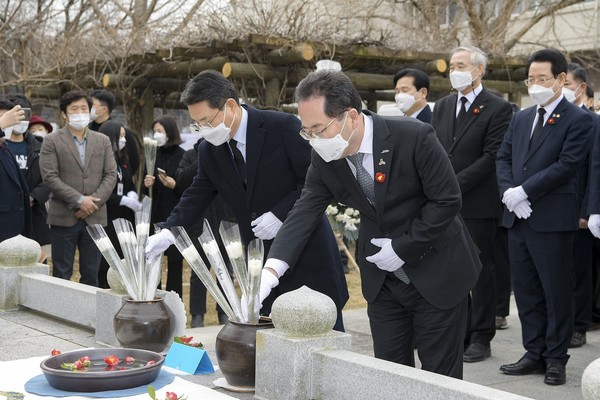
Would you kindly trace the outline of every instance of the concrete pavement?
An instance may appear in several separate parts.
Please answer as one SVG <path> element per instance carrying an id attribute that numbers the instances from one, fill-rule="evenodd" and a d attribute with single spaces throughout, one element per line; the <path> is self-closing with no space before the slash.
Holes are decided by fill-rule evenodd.
<path id="1" fill-rule="evenodd" d="M 600 331 L 587 332 L 588 343 L 581 348 L 569 350 L 571 357 L 567 366 L 567 385 L 555 387 L 543 384 L 543 375 L 535 375 L 520 377 L 504 375 L 497 369 L 503 364 L 517 361 L 524 353 L 521 342 L 519 318 L 515 314 L 508 317 L 509 328 L 498 332 L 492 343 L 492 357 L 482 362 L 464 365 L 464 380 L 536 399 L 553 400 L 576 400 L 583 399 L 580 386 L 583 371 L 588 364 L 600 356 Z M 94 341 L 94 332 L 66 322 L 53 319 L 26 309 L 16 311 L 0 312 L 0 361 L 6 361 L 37 356 L 49 355 L 51 350 L 55 348 L 65 351 L 88 347 L 100 347 Z M 365 309 L 344 311 L 344 316 L 347 332 L 352 334 L 353 351 L 367 355 L 373 355 L 369 324 Z M 215 338 L 222 326 L 210 326 L 202 328 L 188 329 L 185 334 L 203 342 L 212 361 L 216 364 L 215 348 Z M 185 378 L 208 387 L 214 387 L 213 381 L 222 376 L 218 370 L 215 374 L 208 375 L 184 376 Z M 241 399 L 252 399 L 252 394 L 231 393 L 217 387 L 217 390 Z M 512 310 L 517 310 L 513 303 Z M 0 392 L 2 387 L 0 378 Z"/>

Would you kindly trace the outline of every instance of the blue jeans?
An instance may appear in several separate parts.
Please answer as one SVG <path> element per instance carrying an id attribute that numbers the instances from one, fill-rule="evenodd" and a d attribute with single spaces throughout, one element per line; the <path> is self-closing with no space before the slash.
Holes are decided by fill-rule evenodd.
<path id="1" fill-rule="evenodd" d="M 70 227 L 51 225 L 51 235 L 53 276 L 56 277 L 69 280 L 73 272 L 73 266 L 76 248 L 79 250 L 79 257 L 80 283 L 98 287 L 98 272 L 102 255 L 86 230 L 87 224 L 85 221 L 80 219 L 76 224 Z"/>

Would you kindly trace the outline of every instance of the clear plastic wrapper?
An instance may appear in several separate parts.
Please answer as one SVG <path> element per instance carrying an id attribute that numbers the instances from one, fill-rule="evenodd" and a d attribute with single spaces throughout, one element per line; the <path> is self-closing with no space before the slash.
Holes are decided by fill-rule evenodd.
<path id="1" fill-rule="evenodd" d="M 137 292 L 134 298 L 143 298 L 138 282 L 140 281 L 138 267 L 138 243 L 132 225 L 128 220 L 121 218 L 112 221 L 117 235 L 117 237 L 122 250 L 127 268 L 131 270 L 132 279 L 135 283 L 135 289 Z"/>
<path id="2" fill-rule="evenodd" d="M 184 228 L 178 226 L 170 229 L 175 239 L 175 244 L 178 249 L 201 281 L 218 304 L 231 320 L 239 322 L 236 315 L 218 286 L 213 277 L 194 246 Z"/>
<path id="3" fill-rule="evenodd" d="M 232 265 L 233 271 L 237 279 L 243 298 L 248 297 L 248 277 L 244 254 L 244 249 L 242 243 L 238 225 L 235 223 L 225 221 L 221 221 L 219 228 L 219 233 L 226 249 L 227 254 Z"/>
<path id="4" fill-rule="evenodd" d="M 201 236 L 199 238 L 200 243 L 213 268 L 225 295 L 234 312 L 236 317 L 236 321 L 240 322 L 244 320 L 241 309 L 241 303 L 223 259 L 223 258 L 208 221 L 204 219 L 203 231 Z"/>
<path id="5" fill-rule="evenodd" d="M 248 270 L 249 288 L 248 305 L 242 305 L 247 307 L 248 323 L 254 324 L 258 323 L 260 308 L 260 287 L 264 256 L 264 247 L 261 239 L 254 239 L 249 243 L 248 250 Z"/>
<path id="6" fill-rule="evenodd" d="M 153 176 L 155 171 L 155 167 L 157 147 L 157 141 L 150 137 L 144 137 L 143 141 L 145 160 L 147 174 Z M 152 187 L 149 187 L 149 196 L 152 197 Z"/>

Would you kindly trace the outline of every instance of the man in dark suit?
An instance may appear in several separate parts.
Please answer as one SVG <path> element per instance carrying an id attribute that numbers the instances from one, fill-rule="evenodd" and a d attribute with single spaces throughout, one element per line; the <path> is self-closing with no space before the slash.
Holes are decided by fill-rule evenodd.
<path id="1" fill-rule="evenodd" d="M 26 236 L 31 237 L 32 233 L 32 220 L 28 188 L 27 184 L 13 155 L 4 140 L 0 138 L 0 222 L 0 242 L 20 234 Z M 25 114 L 20 105 L 14 106 L 8 100 L 0 99 L 0 137 L 5 136 L 5 131 L 18 124 L 24 119 Z"/>
<path id="2" fill-rule="evenodd" d="M 414 367 L 414 344 L 416 344 L 423 369 L 462 379 L 462 357 L 468 293 L 475 283 L 481 267 L 476 249 L 459 214 L 461 203 L 460 190 L 450 163 L 431 126 L 413 118 L 401 117 L 386 120 L 362 109 L 361 98 L 348 77 L 339 71 L 317 71 L 309 74 L 296 88 L 296 99 L 303 126 L 301 135 L 313 145 L 312 161 L 302 193 L 274 241 L 264 269 L 277 277 L 289 272 L 298 273 L 303 267 L 297 261 L 323 211 L 333 199 L 360 211 L 361 221 L 357 243 L 363 294 L 366 299 L 376 357 Z M 262 281 L 261 298 L 270 290 L 269 282 Z"/>
<path id="3" fill-rule="evenodd" d="M 573 273 L 573 334 L 569 346 L 570 348 L 580 347 L 586 344 L 586 333 L 592 321 L 593 285 L 592 269 L 593 249 L 593 236 L 588 227 L 589 182 L 590 160 L 593 151 L 590 147 L 578 174 L 578 193 L 579 227 L 575 237 Z M 600 122 L 596 114 L 585 105 L 585 95 L 587 87 L 587 72 L 579 63 L 569 63 L 567 76 L 563 90 L 564 97 L 575 105 L 590 113 L 594 119 L 594 129 L 597 130 Z"/>
<path id="4" fill-rule="evenodd" d="M 430 82 L 426 73 L 418 69 L 406 68 L 397 72 L 394 77 L 395 95 L 395 100 L 398 107 L 404 115 L 415 118 L 423 122 L 431 123 L 432 113 L 431 109 L 427 103 L 427 97 L 430 86 Z"/>
<path id="5" fill-rule="evenodd" d="M 528 60 L 526 81 L 530 97 L 537 104 L 515 114 L 497 156 L 496 167 L 502 201 L 506 206 L 502 223 L 509 231 L 509 255 L 511 262 L 514 292 L 522 328 L 523 345 L 527 352 L 518 362 L 501 366 L 500 370 L 511 375 L 545 373 L 544 383 L 552 385 L 560 385 L 566 382 L 566 364 L 569 357 L 567 352 L 573 328 L 572 305 L 572 274 L 574 237 L 579 225 L 579 211 L 577 205 L 577 174 L 591 144 L 593 119 L 589 113 L 568 102 L 562 94 L 567 72 L 567 61 L 563 54 L 554 49 L 544 49 L 534 53 Z"/>
<path id="6" fill-rule="evenodd" d="M 495 334 L 495 321 L 497 300 L 493 256 L 495 235 L 502 211 L 495 171 L 495 158 L 512 116 L 512 109 L 509 103 L 501 98 L 488 92 L 482 85 L 481 80 L 485 73 L 487 64 L 487 55 L 477 47 L 467 46 L 455 48 L 451 53 L 450 62 L 450 78 L 452 86 L 458 93 L 449 95 L 437 101 L 434 108 L 432 124 L 442 145 L 448 154 L 460 186 L 462 197 L 462 206 L 461 213 L 474 240 L 481 252 L 479 256 L 483 267 L 477 283 L 471 293 L 470 314 L 465 342 L 466 348 L 463 358 L 465 362 L 481 362 L 491 355 L 490 343 Z"/>
<path id="7" fill-rule="evenodd" d="M 158 224 L 165 228 L 180 226 L 188 229 L 200 219 L 218 193 L 234 212 L 245 246 L 256 237 L 265 240 L 265 253 L 268 254 L 271 242 L 300 194 L 310 162 L 310 147 L 298 134 L 301 122 L 292 115 L 269 111 L 261 111 L 249 106 L 240 106 L 238 93 L 230 82 L 221 74 L 215 71 L 204 71 L 189 81 L 181 97 L 181 101 L 188 106 L 193 123 L 205 139 L 198 147 L 199 157 L 198 171 L 191 185 L 186 191 L 166 222 Z M 277 295 L 299 288 L 304 285 L 329 296 L 336 304 L 338 311 L 337 330 L 344 330 L 341 311 L 348 298 L 347 286 L 336 241 L 326 217 L 321 211 L 318 223 L 312 225 L 309 234 L 310 239 L 304 248 L 299 263 L 302 267 L 283 276 L 278 288 L 267 301 L 263 302 L 263 313 L 269 313 L 271 303 Z M 163 229 L 160 233 L 151 237 L 146 250 L 147 256 L 151 257 L 159 253 L 174 242 L 169 230 Z"/>

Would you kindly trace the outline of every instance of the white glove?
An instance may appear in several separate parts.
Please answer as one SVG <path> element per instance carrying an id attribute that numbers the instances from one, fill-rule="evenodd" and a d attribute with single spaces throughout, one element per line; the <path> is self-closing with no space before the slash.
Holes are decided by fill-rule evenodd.
<path id="1" fill-rule="evenodd" d="M 127 207 L 134 211 L 134 212 L 138 211 L 142 209 L 142 203 L 137 200 L 136 198 L 131 197 L 127 196 L 122 196 L 121 198 L 120 205 L 123 206 Z"/>
<path id="2" fill-rule="evenodd" d="M 133 191 L 130 191 L 125 195 L 130 198 L 134 198 L 135 200 L 139 200 L 139 198 L 137 192 Z"/>
<path id="3" fill-rule="evenodd" d="M 600 238 L 600 214 L 591 214 L 588 220 L 588 228 L 593 235 L 597 238 Z"/>
<path id="4" fill-rule="evenodd" d="M 275 288 L 279 283 L 279 279 L 271 272 L 264 268 L 261 273 L 260 296 L 260 304 L 262 305 L 264 299 L 268 297 L 273 288 Z"/>
<path id="5" fill-rule="evenodd" d="M 381 247 L 381 250 L 375 254 L 366 258 L 366 260 L 372 263 L 376 264 L 376 266 L 382 270 L 386 271 L 391 272 L 395 271 L 401 267 L 405 262 L 399 258 L 395 252 L 392 247 L 392 239 L 386 238 L 371 238 L 371 243 L 376 246 Z"/>
<path id="6" fill-rule="evenodd" d="M 517 204 L 524 200 L 528 198 L 528 196 L 523 189 L 522 186 L 519 186 L 514 188 L 510 188 L 505 191 L 503 195 L 502 202 L 507 206 L 508 210 L 512 212 Z"/>
<path id="7" fill-rule="evenodd" d="M 515 205 L 513 211 L 518 218 L 521 219 L 528 219 L 532 212 L 532 210 L 530 206 L 530 202 L 526 200 L 523 200 Z"/>
<path id="8" fill-rule="evenodd" d="M 162 229 L 160 232 L 149 237 L 147 243 L 145 250 L 145 254 L 148 261 L 152 261 L 153 260 L 167 249 L 167 248 L 175 243 L 175 239 L 173 235 L 169 229 Z"/>
<path id="9" fill-rule="evenodd" d="M 252 229 L 256 237 L 263 240 L 270 240 L 274 238 L 279 230 L 283 224 L 272 212 L 267 212 L 251 222 Z"/>

